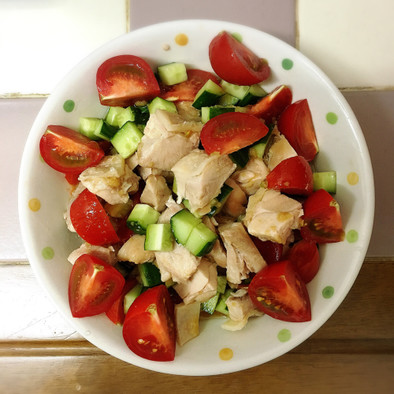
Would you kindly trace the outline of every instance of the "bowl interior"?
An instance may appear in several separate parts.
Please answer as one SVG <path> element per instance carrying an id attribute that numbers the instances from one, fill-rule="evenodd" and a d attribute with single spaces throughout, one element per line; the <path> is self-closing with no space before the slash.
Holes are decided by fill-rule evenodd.
<path id="1" fill-rule="evenodd" d="M 374 188 L 370 159 L 362 132 L 350 108 L 339 91 L 316 66 L 291 46 L 269 35 L 248 27 L 226 22 L 202 20 L 187 20 L 164 23 L 137 30 L 112 41 L 91 54 L 68 74 L 47 100 L 33 125 L 26 144 L 21 167 L 19 189 L 19 208 L 22 233 L 29 260 L 38 279 L 64 315 L 84 337 L 100 348 L 118 358 L 138 366 L 160 372 L 188 375 L 210 375 L 237 371 L 266 362 L 289 351 L 314 333 L 335 311 L 350 289 L 361 267 L 370 239 L 374 208 Z M 120 327 L 114 326 L 104 315 L 74 320 L 69 311 L 67 293 L 68 279 L 71 267 L 67 260 L 67 255 L 81 244 L 78 238 L 67 230 L 63 217 L 68 198 L 68 187 L 62 175 L 49 168 L 40 158 L 38 146 L 39 140 L 47 125 L 55 123 L 77 129 L 80 116 L 103 116 L 107 110 L 99 104 L 95 83 L 95 77 L 98 66 L 109 57 L 121 54 L 133 54 L 144 58 L 153 66 L 174 61 L 184 62 L 188 66 L 212 71 L 208 57 L 208 46 L 212 38 L 222 30 L 240 34 L 245 44 L 269 61 L 274 75 L 263 85 L 268 92 L 281 83 L 291 86 L 294 101 L 307 97 L 311 109 L 320 148 L 315 164 L 318 171 L 333 170 L 337 172 L 338 188 L 336 198 L 340 204 L 346 235 L 345 242 L 321 246 L 321 270 L 308 286 L 312 307 L 312 321 L 307 323 L 288 323 L 275 320 L 267 316 L 250 320 L 246 328 L 238 332 L 228 332 L 220 328 L 223 319 L 202 320 L 200 336 L 182 347 L 178 346 L 175 361 L 167 363 L 157 363 L 142 359 L 132 353 L 124 344 Z M 186 46 L 176 44 L 181 33 L 188 39 Z M 74 103 L 73 111 L 67 112 L 70 103 Z"/>

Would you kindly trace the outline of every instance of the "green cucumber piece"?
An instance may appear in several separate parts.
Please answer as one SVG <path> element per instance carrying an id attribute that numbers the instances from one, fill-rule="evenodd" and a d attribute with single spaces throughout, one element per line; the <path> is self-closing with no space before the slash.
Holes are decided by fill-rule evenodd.
<path id="1" fill-rule="evenodd" d="M 131 305 L 135 300 L 141 293 L 143 287 L 142 284 L 138 283 L 125 295 L 124 300 L 124 312 L 126 315 Z"/>
<path id="2" fill-rule="evenodd" d="M 242 168 L 245 167 L 249 160 L 249 147 L 246 147 L 239 150 L 229 154 L 230 159 L 238 166 Z"/>
<path id="3" fill-rule="evenodd" d="M 218 196 L 211 202 L 211 209 L 207 216 L 211 217 L 220 212 L 223 206 L 227 200 L 233 188 L 226 184 L 223 184 L 223 185 Z"/>
<path id="4" fill-rule="evenodd" d="M 216 104 L 220 97 L 225 93 L 221 86 L 209 79 L 203 86 L 196 95 L 192 106 L 200 110 L 202 107 L 207 107 Z"/>
<path id="5" fill-rule="evenodd" d="M 115 148 L 118 153 L 125 159 L 131 156 L 137 149 L 140 142 L 142 138 L 143 134 L 136 124 L 132 122 L 128 121 L 122 127 L 110 140 L 112 144 Z"/>
<path id="6" fill-rule="evenodd" d="M 183 209 L 172 216 L 170 220 L 171 229 L 176 241 L 180 244 L 185 245 L 194 227 L 201 223 L 201 219 L 197 218 L 187 209 Z"/>
<path id="7" fill-rule="evenodd" d="M 144 235 L 149 224 L 153 224 L 156 223 L 160 215 L 160 213 L 153 208 L 147 204 L 140 203 L 135 205 L 128 218 L 126 222 L 128 227 L 136 233 Z"/>
<path id="8" fill-rule="evenodd" d="M 188 78 L 185 63 L 174 62 L 168 64 L 162 65 L 158 67 L 158 74 L 161 81 L 166 85 L 172 85 L 180 83 L 186 81 Z"/>
<path id="9" fill-rule="evenodd" d="M 224 95 L 219 98 L 218 103 L 220 105 L 227 106 L 236 105 L 239 101 L 239 99 L 238 98 L 227 93 L 224 94 Z"/>
<path id="10" fill-rule="evenodd" d="M 102 139 L 96 135 L 101 131 L 104 122 L 103 119 L 91 117 L 81 117 L 79 120 L 79 132 L 89 138 L 93 140 L 99 140 Z"/>
<path id="11" fill-rule="evenodd" d="M 210 252 L 212 249 L 218 237 L 216 233 L 209 229 L 204 223 L 200 223 L 193 228 L 184 246 L 195 256 L 200 257 Z"/>
<path id="12" fill-rule="evenodd" d="M 135 112 L 133 108 L 131 107 L 125 107 L 127 108 L 119 107 L 109 107 L 109 109 L 106 115 L 105 120 L 109 125 L 120 128 L 128 121 L 135 121 Z"/>
<path id="13" fill-rule="evenodd" d="M 315 191 L 321 189 L 323 189 L 330 193 L 334 194 L 336 193 L 337 183 L 337 178 L 336 171 L 329 171 L 325 172 L 314 172 L 313 175 L 313 181 L 314 189 Z"/>
<path id="14" fill-rule="evenodd" d="M 274 125 L 269 125 L 269 130 L 267 134 L 261 139 L 252 145 L 249 149 L 249 156 L 252 157 L 263 158 L 265 151 L 273 131 L 274 127 Z"/>
<path id="15" fill-rule="evenodd" d="M 244 86 L 232 84 L 226 81 L 222 80 L 220 84 L 221 84 L 221 86 L 225 92 L 226 93 L 237 98 L 238 100 L 242 100 L 246 95 L 250 89 L 250 86 Z"/>
<path id="16" fill-rule="evenodd" d="M 142 284 L 145 287 L 152 287 L 158 285 L 162 283 L 161 278 L 160 270 L 153 263 L 147 262 L 142 264 L 138 264 L 138 268 Z"/>
<path id="17" fill-rule="evenodd" d="M 172 102 L 166 100 L 159 97 L 155 97 L 148 105 L 149 113 L 152 114 L 157 110 L 159 109 L 174 113 L 178 113 L 176 105 Z"/>
<path id="18" fill-rule="evenodd" d="M 251 85 L 248 91 L 243 98 L 239 101 L 238 105 L 240 106 L 244 106 L 254 104 L 258 101 L 263 97 L 267 95 L 267 93 L 260 85 L 256 84 L 255 85 Z"/>
<path id="19" fill-rule="evenodd" d="M 227 280 L 226 276 L 224 276 L 218 275 L 217 280 L 218 286 L 217 284 L 217 289 L 218 293 L 223 294 L 224 294 L 226 290 Z"/>
<path id="20" fill-rule="evenodd" d="M 201 310 L 210 314 L 212 314 L 214 313 L 220 297 L 220 293 L 216 293 L 215 295 L 208 300 L 204 302 L 201 303 Z"/>
<path id="21" fill-rule="evenodd" d="M 163 223 L 157 224 L 150 224 L 147 226 L 144 247 L 145 250 L 154 251 L 169 251 L 173 250 L 174 237 L 171 230 L 171 225 L 168 223 Z"/>
<path id="22" fill-rule="evenodd" d="M 227 289 L 224 294 L 221 295 L 218 303 L 217 304 L 215 311 L 216 309 L 216 311 L 228 316 L 229 314 L 228 308 L 225 302 L 226 302 L 227 298 L 232 294 L 232 290 L 231 289 Z"/>
<path id="23" fill-rule="evenodd" d="M 203 124 L 204 124 L 214 117 L 221 114 L 228 112 L 235 112 L 235 107 L 233 106 L 226 106 L 214 105 L 216 106 L 206 107 L 202 107 L 201 110 L 201 120 Z"/>

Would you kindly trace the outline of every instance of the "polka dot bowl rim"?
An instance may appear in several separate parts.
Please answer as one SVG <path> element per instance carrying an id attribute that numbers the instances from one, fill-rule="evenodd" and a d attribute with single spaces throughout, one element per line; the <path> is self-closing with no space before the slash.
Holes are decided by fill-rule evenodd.
<path id="1" fill-rule="evenodd" d="M 133 31 L 108 43 L 91 54 L 68 73 L 45 102 L 33 125 L 27 140 L 21 164 L 18 201 L 22 235 L 29 261 L 38 280 L 65 317 L 82 336 L 104 351 L 131 364 L 158 372 L 183 375 L 211 375 L 235 372 L 267 362 L 286 353 L 307 339 L 326 322 L 339 306 L 353 285 L 365 257 L 371 234 L 374 211 L 374 189 L 371 162 L 363 134 L 353 112 L 340 92 L 322 71 L 296 49 L 276 38 L 250 27 L 223 21 L 205 20 L 184 20 L 157 24 Z M 187 66 L 211 70 L 208 57 L 208 46 L 211 39 L 222 30 L 239 34 L 245 44 L 257 53 L 268 60 L 272 69 L 272 77 L 262 85 L 268 91 L 282 83 L 292 87 L 294 101 L 307 97 L 312 113 L 321 150 L 315 163 L 318 170 L 337 170 L 338 189 L 335 197 L 340 204 L 345 230 L 349 235 L 344 242 L 321 246 L 321 269 L 313 281 L 308 284 L 312 307 L 312 321 L 305 323 L 288 323 L 275 320 L 267 316 L 251 319 L 246 328 L 238 332 L 227 332 L 220 327 L 224 320 L 218 318 L 201 320 L 199 337 L 178 348 L 174 362 L 154 362 L 140 358 L 129 351 L 123 341 L 120 327 L 114 325 L 103 315 L 81 319 L 73 319 L 68 307 L 67 286 L 71 266 L 67 261 L 68 254 L 81 243 L 77 237 L 67 231 L 63 218 L 68 196 L 66 183 L 62 175 L 52 170 L 40 159 L 38 147 L 40 137 L 48 124 L 59 124 L 77 129 L 80 116 L 104 116 L 105 110 L 99 103 L 95 86 L 95 73 L 99 65 L 109 57 L 127 53 L 143 57 L 154 67 L 160 64 L 176 61 L 185 62 Z M 176 41 L 177 34 L 184 34 L 183 41 Z"/>

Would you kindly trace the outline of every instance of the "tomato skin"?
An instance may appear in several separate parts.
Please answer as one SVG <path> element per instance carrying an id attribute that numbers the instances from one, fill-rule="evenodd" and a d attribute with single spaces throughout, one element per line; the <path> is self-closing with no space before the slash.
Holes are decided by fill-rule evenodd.
<path id="1" fill-rule="evenodd" d="M 123 324 L 125 318 L 124 307 L 124 298 L 127 293 L 137 284 L 137 280 L 135 278 L 131 278 L 126 281 L 124 285 L 120 295 L 115 301 L 109 309 L 105 312 L 107 316 L 114 324 L 121 325 Z"/>
<path id="2" fill-rule="evenodd" d="M 107 214 L 97 197 L 87 189 L 84 189 L 73 202 L 70 207 L 70 219 L 75 230 L 80 237 L 87 242 L 93 245 L 106 245 L 119 242 L 119 239 L 113 226 Z"/>
<path id="3" fill-rule="evenodd" d="M 169 86 L 161 84 L 161 90 L 160 97 L 167 100 L 172 101 L 194 101 L 195 97 L 198 92 L 206 82 L 210 79 L 217 84 L 220 83 L 219 79 L 213 74 L 209 72 L 197 69 L 187 69 L 188 80 L 181 83 Z"/>
<path id="4" fill-rule="evenodd" d="M 209 56 L 212 68 L 219 77 L 228 82 L 238 85 L 250 85 L 259 83 L 267 79 L 270 75 L 271 71 L 267 61 L 258 57 L 257 55 L 227 32 L 223 31 L 213 38 L 209 46 Z"/>
<path id="5" fill-rule="evenodd" d="M 174 319 L 174 307 L 168 291 L 165 285 L 158 285 L 147 290 L 137 297 L 130 307 L 125 319 L 123 327 L 123 337 L 128 347 L 135 353 L 143 358 L 155 361 L 173 361 L 175 356 L 176 341 Z"/>
<path id="6" fill-rule="evenodd" d="M 275 242 L 269 241 L 263 241 L 256 237 L 251 236 L 252 240 L 267 264 L 271 264 L 279 261 L 282 259 L 283 251 L 283 245 Z"/>
<path id="7" fill-rule="evenodd" d="M 298 273 L 305 284 L 309 283 L 313 279 L 317 273 L 320 267 L 320 257 L 318 248 L 316 243 L 304 240 L 300 240 L 300 241 L 293 245 L 289 252 L 288 258 L 293 264 L 295 269 Z"/>
<path id="8" fill-rule="evenodd" d="M 276 319 L 291 322 L 305 322 L 311 320 L 311 309 L 309 295 L 306 287 L 300 276 L 294 269 L 292 263 L 288 260 L 283 260 L 266 266 L 254 276 L 248 288 L 248 292 L 253 303 L 260 311 Z"/>
<path id="9" fill-rule="evenodd" d="M 289 142 L 298 154 L 304 157 L 307 161 L 311 161 L 315 157 L 319 150 L 311 113 L 307 99 L 303 99 L 289 105 L 282 113 L 278 121 L 278 128 L 281 133 L 284 134 Z"/>
<path id="10" fill-rule="evenodd" d="M 259 119 L 249 114 L 237 112 L 227 112 L 214 117 L 204 124 L 200 136 L 201 142 L 206 152 L 210 154 L 214 152 L 218 152 L 223 155 L 231 153 L 250 145 L 262 138 L 268 133 L 268 127 Z"/>
<path id="11" fill-rule="evenodd" d="M 334 198 L 329 193 L 323 189 L 319 189 L 310 195 L 303 204 L 304 214 L 302 218 L 305 224 L 300 230 L 302 238 L 308 241 L 319 243 L 329 243 L 340 242 L 344 240 L 345 234 L 342 225 L 342 220 L 338 204 Z"/>
<path id="12" fill-rule="evenodd" d="M 96 75 L 96 84 L 101 104 L 109 106 L 120 106 L 125 107 L 130 105 L 139 100 L 148 100 L 160 95 L 160 87 L 149 64 L 143 59 L 139 57 L 131 55 L 120 55 L 108 59 L 99 66 Z"/>
<path id="13" fill-rule="evenodd" d="M 310 195 L 313 191 L 313 175 L 312 170 L 308 162 L 301 156 L 295 156 L 290 158 L 286 159 L 281 162 L 267 175 L 266 179 L 268 188 L 278 190 L 284 193 L 298 195 Z"/>
<path id="14" fill-rule="evenodd" d="M 76 131 L 66 127 L 57 125 L 49 125 L 40 140 L 39 146 L 41 155 L 44 161 L 52 168 L 57 171 L 67 174 L 78 174 L 87 168 L 98 164 L 104 156 L 104 152 L 97 142 L 93 141 Z"/>
<path id="15" fill-rule="evenodd" d="M 261 99 L 255 104 L 249 107 L 248 112 L 249 113 L 265 120 L 266 124 L 269 124 L 279 117 L 282 112 L 291 104 L 292 100 L 292 91 L 288 86 L 284 85 L 280 85 L 268 94 Z"/>
<path id="16" fill-rule="evenodd" d="M 77 259 L 74 264 L 70 275 L 68 293 L 70 307 L 73 317 L 84 317 L 97 315 L 106 312 L 120 295 L 125 281 L 122 275 L 113 267 L 107 263 L 93 255 L 84 254 Z"/>

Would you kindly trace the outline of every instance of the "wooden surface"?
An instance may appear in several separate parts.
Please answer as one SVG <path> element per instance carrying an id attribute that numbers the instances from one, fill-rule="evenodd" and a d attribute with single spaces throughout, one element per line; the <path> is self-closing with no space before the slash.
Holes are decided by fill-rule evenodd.
<path id="1" fill-rule="evenodd" d="M 321 329 L 305 342 L 289 353 L 263 365 L 237 373 L 206 377 L 187 377 L 167 375 L 149 371 L 129 365 L 106 354 L 84 340 L 66 324 L 38 285 L 28 264 L 10 264 L 0 263 L 0 306 L 1 314 L 0 337 L 0 393 L 126 393 L 234 393 L 238 392 L 247 393 L 394 393 L 394 334 L 393 323 L 394 301 L 394 261 L 370 260 L 365 262 L 353 287 L 342 305 Z"/>

